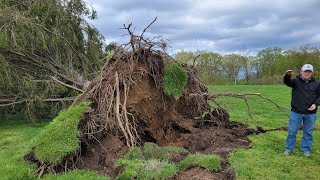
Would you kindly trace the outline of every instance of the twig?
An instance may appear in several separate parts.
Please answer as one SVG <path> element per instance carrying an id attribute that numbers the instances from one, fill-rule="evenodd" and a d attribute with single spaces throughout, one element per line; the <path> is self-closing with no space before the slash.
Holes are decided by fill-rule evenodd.
<path id="1" fill-rule="evenodd" d="M 109 151 L 103 147 L 103 146 L 99 140 L 94 136 L 92 136 L 99 144 L 104 151 L 105 149 L 105 152 L 109 152 L 110 150 Z M 111 150 L 112 150 L 112 149 L 111 148 Z"/>
<path id="2" fill-rule="evenodd" d="M 140 36 L 141 37 L 143 37 L 143 35 L 146 31 L 157 19 L 157 17 L 155 17 L 155 19 L 145 28 Z"/>
<path id="3" fill-rule="evenodd" d="M 194 58 L 192 66 L 193 69 L 195 67 L 195 63 L 196 61 L 200 56 L 200 54 L 199 54 Z"/>
<path id="4" fill-rule="evenodd" d="M 78 91 L 82 93 L 85 91 L 83 90 L 78 88 L 67 84 L 59 80 L 54 77 L 51 76 L 51 79 L 55 81 L 60 84 L 73 89 Z"/>
<path id="5" fill-rule="evenodd" d="M 45 102 L 56 102 L 67 101 L 71 101 L 75 100 L 76 97 L 68 97 L 64 98 L 52 98 L 42 100 Z M 13 100 L 12 102 L 4 104 L 0 104 L 0 107 L 5 107 L 17 104 L 19 104 L 28 102 L 32 102 L 36 100 L 29 99 L 25 99 L 23 100 L 15 101 Z"/>
<path id="6" fill-rule="evenodd" d="M 129 33 L 122 36 L 129 35 L 130 35 L 130 40 L 128 43 L 120 45 L 126 47 L 130 44 L 132 49 L 133 54 L 136 50 L 140 51 L 142 49 L 147 49 L 151 51 L 152 48 L 155 47 L 164 48 L 167 46 L 164 42 L 161 36 L 156 37 L 161 40 L 157 41 L 159 42 L 153 41 L 155 38 L 154 38 L 151 40 L 143 37 L 148 28 L 157 20 L 157 16 L 147 27 L 143 29 L 142 33 L 139 35 L 134 35 L 134 30 L 132 30 L 131 25 L 132 27 L 132 23 L 126 26 L 127 25 L 123 24 L 123 27 L 118 29 L 124 29 L 128 31 L 128 32 Z"/>

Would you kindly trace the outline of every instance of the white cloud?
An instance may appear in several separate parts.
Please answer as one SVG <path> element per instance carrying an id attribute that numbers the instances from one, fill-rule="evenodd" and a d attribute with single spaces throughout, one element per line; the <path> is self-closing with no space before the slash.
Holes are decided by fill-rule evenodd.
<path id="1" fill-rule="evenodd" d="M 135 33 L 139 34 L 155 17 L 158 17 L 157 21 L 147 30 L 150 36 L 156 36 L 160 35 L 170 40 L 173 53 L 179 49 L 190 50 L 210 50 L 222 53 L 229 52 L 237 52 L 246 51 L 255 52 L 264 48 L 277 46 L 283 48 L 296 48 L 305 44 L 320 45 L 319 35 L 320 25 L 317 21 L 320 17 L 320 11 L 317 10 L 320 5 L 320 1 L 316 0 L 279 0 L 275 1 L 249 0 L 230 0 L 226 1 L 216 0 L 198 0 L 194 1 L 188 0 L 175 1 L 169 0 L 158 0 L 150 1 L 138 0 L 134 1 L 124 0 L 114 0 L 110 1 L 94 0 L 93 7 L 98 11 L 98 20 L 92 22 L 106 38 L 108 42 L 115 41 L 122 43 L 126 42 L 129 38 L 121 36 L 127 32 L 119 29 L 124 24 L 128 24 L 132 22 L 136 29 Z"/>

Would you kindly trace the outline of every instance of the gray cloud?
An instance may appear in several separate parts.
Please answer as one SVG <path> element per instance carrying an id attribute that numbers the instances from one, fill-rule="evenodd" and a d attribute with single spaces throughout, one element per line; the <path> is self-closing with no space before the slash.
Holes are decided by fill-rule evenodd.
<path id="1" fill-rule="evenodd" d="M 320 42 L 320 24 L 316 22 L 320 17 L 320 11 L 317 10 L 320 6 L 320 1 L 316 0 L 279 0 L 275 1 L 249 0 L 231 0 L 227 1 L 213 0 L 185 0 L 181 1 L 163 0 L 146 1 L 142 0 L 131 1 L 127 0 L 117 0 L 110 1 L 97 0 L 90 2 L 98 12 L 98 20 L 91 21 L 106 38 L 108 42 L 115 41 L 119 43 L 123 43 L 128 41 L 128 37 L 122 36 L 127 32 L 119 29 L 125 24 L 133 23 L 136 28 L 135 32 L 138 34 L 156 17 L 158 17 L 157 21 L 148 29 L 148 36 L 156 36 L 160 35 L 169 40 L 169 43 L 172 48 L 172 53 L 181 49 L 188 50 L 207 50 L 225 53 L 247 51 L 256 52 L 264 48 L 277 46 L 284 49 L 295 48 L 307 44 L 319 46 Z"/>

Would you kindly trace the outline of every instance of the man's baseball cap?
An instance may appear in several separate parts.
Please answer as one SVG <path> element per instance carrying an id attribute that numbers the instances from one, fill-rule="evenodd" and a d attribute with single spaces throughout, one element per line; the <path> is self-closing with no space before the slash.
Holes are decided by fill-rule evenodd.
<path id="1" fill-rule="evenodd" d="M 313 72 L 313 66 L 310 64 L 306 64 L 302 66 L 301 70 L 304 71 L 310 70 L 309 71 Z"/>

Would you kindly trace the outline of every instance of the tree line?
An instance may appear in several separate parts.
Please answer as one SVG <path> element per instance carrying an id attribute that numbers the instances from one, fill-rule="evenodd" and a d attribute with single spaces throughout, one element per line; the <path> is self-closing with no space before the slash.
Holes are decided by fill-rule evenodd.
<path id="1" fill-rule="evenodd" d="M 313 65 L 315 70 L 314 75 L 315 79 L 320 79 L 320 48 L 306 45 L 296 49 L 284 50 L 278 47 L 271 47 L 263 49 L 254 56 L 250 55 L 246 55 L 246 53 L 221 55 L 221 54 L 215 52 L 203 51 L 191 52 L 193 51 L 181 51 L 175 54 L 174 57 L 181 62 L 191 65 L 195 65 L 197 68 L 197 72 L 200 78 L 207 84 L 277 84 L 282 83 L 282 79 L 287 69 L 293 69 L 296 75 L 298 75 L 303 64 L 309 63 Z"/>

